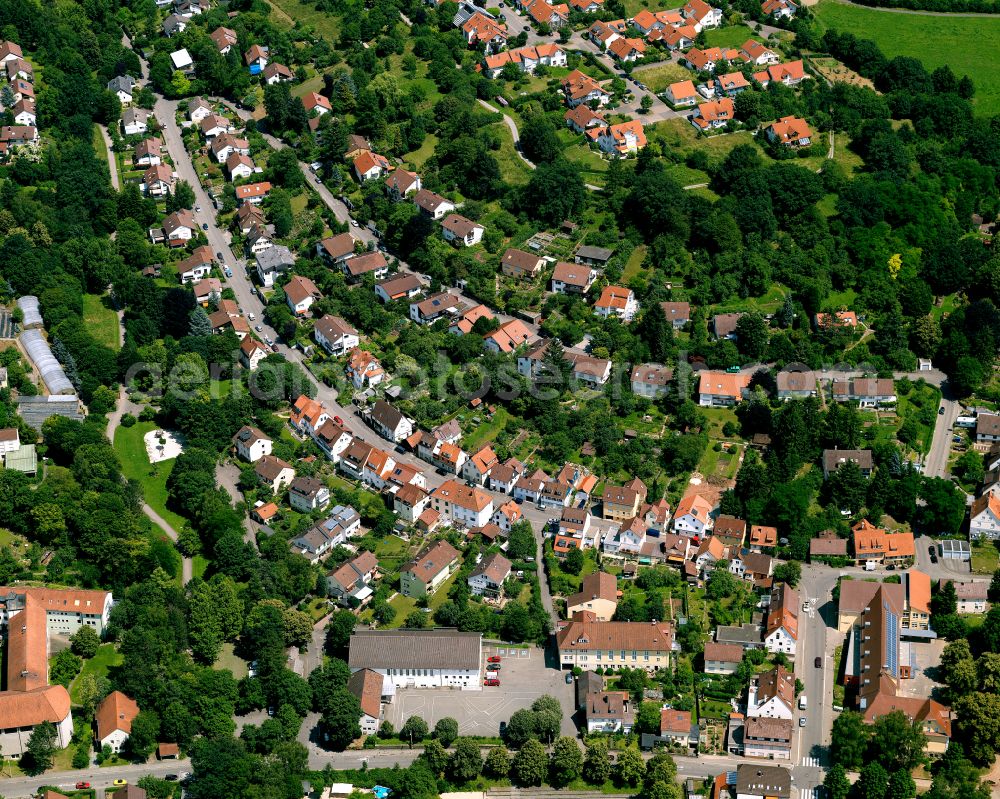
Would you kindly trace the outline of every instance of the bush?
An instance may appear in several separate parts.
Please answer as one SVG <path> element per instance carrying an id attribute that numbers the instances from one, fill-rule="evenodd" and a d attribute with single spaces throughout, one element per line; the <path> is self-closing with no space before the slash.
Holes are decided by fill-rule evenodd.
<path id="1" fill-rule="evenodd" d="M 120 423 L 122 427 L 129 428 L 133 426 L 137 423 L 137 419 L 133 414 L 127 413 L 122 416 Z"/>

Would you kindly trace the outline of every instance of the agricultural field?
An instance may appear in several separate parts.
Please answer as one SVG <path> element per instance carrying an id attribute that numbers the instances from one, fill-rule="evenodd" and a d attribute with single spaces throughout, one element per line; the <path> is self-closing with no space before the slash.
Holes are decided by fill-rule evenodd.
<path id="1" fill-rule="evenodd" d="M 874 41 L 889 58 L 899 55 L 917 58 L 930 70 L 948 64 L 958 77 L 969 75 L 976 84 L 975 110 L 978 114 L 991 115 L 1000 112 L 1000 72 L 982 68 L 993 61 L 1000 46 L 1000 17 L 964 17 L 960 15 L 948 15 L 947 25 L 943 25 L 940 16 L 895 13 L 845 4 L 834 0 L 823 0 L 812 10 L 824 25 Z"/>

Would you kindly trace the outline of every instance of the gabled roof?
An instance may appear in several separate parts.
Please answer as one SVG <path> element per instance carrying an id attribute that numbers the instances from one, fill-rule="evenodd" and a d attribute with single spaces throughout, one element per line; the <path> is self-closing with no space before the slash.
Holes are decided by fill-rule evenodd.
<path id="1" fill-rule="evenodd" d="M 306 277 L 299 275 L 295 275 L 291 279 L 284 287 L 284 291 L 286 295 L 294 304 L 298 304 L 311 297 L 316 298 L 322 295 L 313 281 Z"/>
<path id="2" fill-rule="evenodd" d="M 129 734 L 132 722 L 139 712 L 139 707 L 135 701 L 116 689 L 110 693 L 98 706 L 95 712 L 95 719 L 97 727 L 97 740 L 102 740 L 116 730 Z"/>
<path id="3" fill-rule="evenodd" d="M 381 716 L 381 700 L 383 681 L 382 674 L 368 668 L 364 668 L 352 673 L 347 685 L 348 690 L 358 698 L 362 712 L 371 717 L 377 719 Z"/>

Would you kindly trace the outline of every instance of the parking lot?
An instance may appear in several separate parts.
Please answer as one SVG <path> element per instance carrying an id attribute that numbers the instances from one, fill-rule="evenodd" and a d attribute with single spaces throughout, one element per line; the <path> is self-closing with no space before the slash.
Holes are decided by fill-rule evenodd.
<path id="1" fill-rule="evenodd" d="M 941 684 L 937 682 L 928 674 L 928 670 L 936 676 L 937 667 L 940 662 L 940 657 L 946 643 L 942 638 L 924 642 L 901 642 L 900 663 L 907 663 L 915 667 L 913 671 L 913 679 L 900 680 L 899 691 L 900 695 L 904 696 L 922 698 L 938 695 L 933 692 L 941 688 Z"/>
<path id="2" fill-rule="evenodd" d="M 565 682 L 566 672 L 545 666 L 544 650 L 536 648 L 523 649 L 483 646 L 484 674 L 487 658 L 496 654 L 502 658 L 500 666 L 500 686 L 483 686 L 481 691 L 464 691 L 446 688 L 424 689 L 409 688 L 398 691 L 393 702 L 384 708 L 385 717 L 398 730 L 412 714 L 422 717 L 431 728 L 442 717 L 451 717 L 458 720 L 460 735 L 498 736 L 500 721 L 507 721 L 516 710 L 529 707 L 538 696 L 548 694 L 558 699 L 563 709 L 562 731 L 563 735 L 576 735 L 572 720 L 574 686 Z"/>

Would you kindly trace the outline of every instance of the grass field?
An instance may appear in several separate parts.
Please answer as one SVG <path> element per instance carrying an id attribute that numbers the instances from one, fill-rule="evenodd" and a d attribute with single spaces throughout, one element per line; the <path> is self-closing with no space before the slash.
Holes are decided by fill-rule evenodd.
<path id="1" fill-rule="evenodd" d="M 760 41 L 764 40 L 762 36 L 756 35 L 747 25 L 737 25 L 705 30 L 707 47 L 725 47 L 738 48 L 750 38 Z"/>
<path id="2" fill-rule="evenodd" d="M 417 170 L 421 169 L 426 161 L 433 155 L 436 144 L 438 140 L 436 136 L 428 133 L 425 137 L 421 147 L 404 155 L 403 159 L 412 168 Z"/>
<path id="3" fill-rule="evenodd" d="M 83 300 L 84 322 L 90 334 L 100 343 L 116 351 L 120 348 L 119 329 L 119 321 L 116 312 L 110 307 L 109 297 L 85 294 Z"/>
<path id="4" fill-rule="evenodd" d="M 230 643 L 224 643 L 218 658 L 213 667 L 218 670 L 229 670 L 237 680 L 241 679 L 248 675 L 248 663 L 234 654 L 234 644 Z"/>
<path id="5" fill-rule="evenodd" d="M 646 85 L 654 92 L 659 93 L 665 90 L 670 84 L 684 80 L 690 79 L 692 75 L 691 71 L 675 63 L 668 63 L 634 71 L 633 76 Z"/>
<path id="6" fill-rule="evenodd" d="M 908 56 L 920 59 L 928 70 L 948 64 L 959 77 L 967 75 L 974 80 L 976 87 L 975 109 L 978 114 L 995 114 L 1000 111 L 1000 72 L 989 68 L 1000 46 L 1000 17 L 971 17 L 949 16 L 945 23 L 940 17 L 893 13 L 843 4 L 834 0 L 823 0 L 813 10 L 821 22 L 829 27 L 874 41 L 888 57 Z"/>
<path id="7" fill-rule="evenodd" d="M 338 40 L 340 31 L 339 26 L 339 19 L 336 15 L 319 11 L 312 2 L 299 0 L 275 0 L 270 3 L 272 10 L 271 16 L 273 20 L 292 28 L 297 21 L 303 26 L 312 27 L 317 34 L 329 40 L 332 45 Z"/>
<path id="8" fill-rule="evenodd" d="M 528 182 L 531 170 L 521 158 L 515 149 L 510 131 L 502 121 L 490 127 L 498 132 L 501 142 L 501 149 L 492 153 L 498 162 L 502 178 L 506 184 L 520 185 Z"/>
<path id="9" fill-rule="evenodd" d="M 992 574 L 997 568 L 1000 561 L 1000 555 L 994 542 L 985 542 L 980 545 L 974 544 L 972 548 L 972 571 L 981 574 Z"/>
<path id="10" fill-rule="evenodd" d="M 85 661 L 80 673 L 70 686 L 70 693 L 73 703 L 80 703 L 79 692 L 82 678 L 86 675 L 91 674 L 98 677 L 106 677 L 110 668 L 122 664 L 123 658 L 117 651 L 113 643 L 100 645 L 94 657 L 89 660 Z"/>
<path id="11" fill-rule="evenodd" d="M 640 245 L 633 250 L 624 268 L 622 276 L 622 281 L 626 286 L 632 278 L 642 275 L 642 267 L 646 254 L 647 249 L 645 245 Z"/>
<path id="12" fill-rule="evenodd" d="M 146 433 L 157 428 L 156 423 L 151 422 L 139 422 L 130 428 L 119 427 L 115 432 L 114 449 L 121 461 L 123 474 L 128 478 L 136 480 L 142 485 L 145 502 L 178 531 L 186 524 L 184 518 L 166 508 L 167 496 L 166 482 L 173 466 L 174 460 L 164 461 L 154 465 L 150 464 L 146 452 L 143 437 Z"/>

